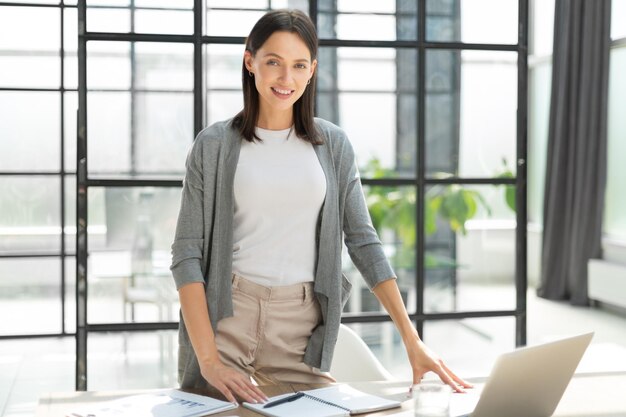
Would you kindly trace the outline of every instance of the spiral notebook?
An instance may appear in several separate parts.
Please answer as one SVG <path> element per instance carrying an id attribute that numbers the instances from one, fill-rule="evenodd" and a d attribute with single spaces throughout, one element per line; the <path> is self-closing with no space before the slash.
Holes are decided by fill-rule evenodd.
<path id="1" fill-rule="evenodd" d="M 294 401 L 284 403 L 268 408 L 264 408 L 264 404 L 255 404 L 244 402 L 243 406 L 264 415 L 272 417 L 308 417 L 312 416 L 321 417 L 327 417 L 346 416 L 382 410 L 401 406 L 400 402 L 386 399 L 359 391 L 347 385 L 335 385 L 330 387 L 301 392 L 305 395 Z M 269 402 L 293 395 L 293 393 L 286 394 L 269 398 Z"/>

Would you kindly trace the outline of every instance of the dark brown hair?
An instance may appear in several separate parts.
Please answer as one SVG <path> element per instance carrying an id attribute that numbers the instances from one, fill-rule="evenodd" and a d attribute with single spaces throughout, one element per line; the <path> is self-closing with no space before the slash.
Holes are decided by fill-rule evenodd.
<path id="1" fill-rule="evenodd" d="M 308 16 L 299 10 L 275 10 L 267 13 L 258 21 L 252 29 L 246 41 L 246 50 L 254 56 L 266 41 L 274 32 L 283 31 L 297 34 L 303 41 L 309 50 L 311 57 L 311 62 L 317 57 L 318 41 L 315 26 Z M 250 76 L 244 62 L 242 66 L 242 81 L 244 101 L 244 107 L 234 118 L 233 123 L 245 139 L 251 142 L 258 138 L 255 134 L 255 129 L 259 113 L 259 94 L 256 88 L 254 77 Z M 313 144 L 323 144 L 322 139 L 314 124 L 314 99 L 317 71 L 315 71 L 302 96 L 294 103 L 293 110 L 294 125 L 297 136 Z"/>

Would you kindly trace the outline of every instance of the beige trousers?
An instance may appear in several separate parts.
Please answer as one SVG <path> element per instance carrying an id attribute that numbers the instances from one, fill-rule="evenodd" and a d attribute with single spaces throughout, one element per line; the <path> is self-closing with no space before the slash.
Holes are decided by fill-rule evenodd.
<path id="1" fill-rule="evenodd" d="M 304 352 L 312 332 L 321 320 L 320 307 L 313 293 L 313 283 L 305 283 L 275 287 L 265 287 L 233 274 L 232 294 L 234 315 L 217 322 L 216 343 L 222 362 L 249 375 L 260 385 L 287 383 L 325 383 L 336 382 L 330 375 L 303 363 Z"/>

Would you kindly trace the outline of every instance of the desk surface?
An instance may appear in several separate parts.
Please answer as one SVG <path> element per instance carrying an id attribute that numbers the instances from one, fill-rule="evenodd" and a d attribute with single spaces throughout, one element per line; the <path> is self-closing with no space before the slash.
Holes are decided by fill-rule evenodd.
<path id="1" fill-rule="evenodd" d="M 616 373 L 576 375 L 570 383 L 554 415 L 558 417 L 626 417 L 626 373 Z M 64 416 L 69 412 L 90 403 L 111 400 L 124 396 L 147 392 L 146 390 L 136 390 L 132 391 L 84 392 L 49 393 L 41 396 L 35 417 L 55 417 Z M 384 382 L 367 382 L 349 383 L 354 387 L 365 392 L 394 399 L 402 402 L 402 407 L 375 413 L 365 414 L 369 416 L 385 416 L 397 414 L 412 409 L 412 403 L 406 398 L 409 382 Z M 282 385 L 261 387 L 268 396 L 278 395 L 282 393 L 315 388 L 324 385 Z M 256 417 L 260 415 L 242 407 L 215 415 L 225 417 Z M 478 390 L 482 385 L 481 380 L 474 380 Z"/>

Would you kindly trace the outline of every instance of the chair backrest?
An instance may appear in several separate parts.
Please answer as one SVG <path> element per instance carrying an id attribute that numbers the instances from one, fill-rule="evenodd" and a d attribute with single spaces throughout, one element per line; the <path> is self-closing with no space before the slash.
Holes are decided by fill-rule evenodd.
<path id="1" fill-rule="evenodd" d="M 340 326 L 338 338 L 334 353 L 330 370 L 330 374 L 339 382 L 395 380 L 392 376 L 381 364 L 358 334 L 348 327 L 342 324 Z"/>

